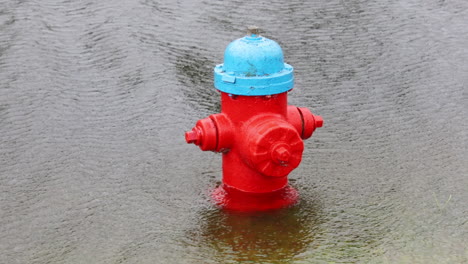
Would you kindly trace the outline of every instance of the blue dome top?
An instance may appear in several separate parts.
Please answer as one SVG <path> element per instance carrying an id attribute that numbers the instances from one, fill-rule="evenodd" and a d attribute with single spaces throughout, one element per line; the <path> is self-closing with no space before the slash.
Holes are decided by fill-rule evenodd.
<path id="1" fill-rule="evenodd" d="M 220 91 L 232 94 L 243 95 L 270 95 L 285 92 L 293 88 L 293 68 L 289 65 L 284 63 L 283 53 L 281 47 L 274 41 L 255 34 L 238 39 L 230 43 L 227 47 L 224 54 L 224 64 L 217 65 L 214 70 L 215 72 L 215 87 Z"/>
<path id="2" fill-rule="evenodd" d="M 262 76 L 280 72 L 284 67 L 283 53 L 281 48 L 275 41 L 262 37 L 244 37 L 231 42 L 227 47 L 224 54 L 224 64 L 223 69 L 227 72 L 232 72 L 237 75 L 252 76 Z"/>

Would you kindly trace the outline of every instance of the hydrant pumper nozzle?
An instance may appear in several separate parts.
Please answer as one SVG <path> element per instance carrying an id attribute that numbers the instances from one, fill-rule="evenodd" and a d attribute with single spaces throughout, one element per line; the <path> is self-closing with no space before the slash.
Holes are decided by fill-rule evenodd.
<path id="1" fill-rule="evenodd" d="M 310 138 L 315 130 L 323 125 L 323 119 L 306 108 L 287 105 L 287 94 L 293 87 L 293 67 L 284 63 L 282 50 L 276 42 L 258 35 L 258 29 L 254 28 L 250 35 L 232 42 L 225 50 L 224 63 L 215 67 L 215 86 L 221 93 L 221 113 L 211 115 L 198 121 L 193 129 L 185 133 L 186 142 L 195 144 L 202 150 L 219 152 L 223 153 L 223 184 L 212 193 L 213 200 L 223 208 L 244 211 L 255 211 L 282 208 L 294 204 L 298 198 L 297 190 L 288 185 L 287 175 L 300 164 L 304 147 L 303 140 Z"/>

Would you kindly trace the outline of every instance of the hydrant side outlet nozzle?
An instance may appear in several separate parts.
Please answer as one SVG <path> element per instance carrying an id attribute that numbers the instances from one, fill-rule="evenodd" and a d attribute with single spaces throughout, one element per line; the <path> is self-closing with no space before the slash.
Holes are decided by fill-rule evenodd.
<path id="1" fill-rule="evenodd" d="M 233 137 L 231 123 L 229 119 L 226 115 L 221 113 L 222 114 L 214 114 L 206 118 L 199 120 L 196 125 L 192 130 L 185 133 L 185 138 L 187 143 L 192 143 L 200 147 L 201 150 L 206 151 L 213 151 L 222 152 L 229 149 Z"/>
<path id="2" fill-rule="evenodd" d="M 221 93 L 221 113 L 212 115 L 198 121 L 193 129 L 185 133 L 186 142 L 195 144 L 205 151 L 223 152 L 223 184 L 212 193 L 215 203 L 226 209 L 249 211 L 276 209 L 294 204 L 298 198 L 297 191 L 289 185 L 287 175 L 301 163 L 304 146 L 303 140 L 311 137 L 315 129 L 323 125 L 323 119 L 306 108 L 287 105 L 287 92 L 293 88 L 293 67 L 285 63 L 281 47 L 274 41 L 260 36 L 258 28 L 249 26 L 249 35 L 236 40 L 229 44 L 224 53 L 224 63 L 214 67 L 214 85 Z"/>

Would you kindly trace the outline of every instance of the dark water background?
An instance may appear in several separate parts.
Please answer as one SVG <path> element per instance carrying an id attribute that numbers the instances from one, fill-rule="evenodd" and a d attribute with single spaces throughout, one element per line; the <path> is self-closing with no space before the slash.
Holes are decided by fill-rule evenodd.
<path id="1" fill-rule="evenodd" d="M 468 155 L 467 146 L 468 86 L 468 2 L 463 0 L 335 1 L 151 1 L 103 1 L 1 0 L 0 7 L 0 263 L 412 263 L 468 263 Z M 212 85 L 212 67 L 221 62 L 224 49 L 229 42 L 244 35 L 246 25 L 260 25 L 264 35 L 282 44 L 287 62 L 295 67 L 296 86 L 289 98 L 291 104 L 308 107 L 325 118 L 325 125 L 308 140 L 302 164 L 290 175 L 292 184 L 301 192 L 301 202 L 293 208 L 271 213 L 252 215 L 229 214 L 216 209 L 209 202 L 208 193 L 221 179 L 221 156 L 186 144 L 182 134 L 199 119 L 219 111 L 219 98 Z"/>

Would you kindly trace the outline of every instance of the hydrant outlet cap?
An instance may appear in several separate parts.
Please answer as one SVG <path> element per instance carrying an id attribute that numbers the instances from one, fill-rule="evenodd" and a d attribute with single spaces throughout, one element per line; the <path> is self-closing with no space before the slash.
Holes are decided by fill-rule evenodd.
<path id="1" fill-rule="evenodd" d="M 216 66 L 214 70 L 215 80 L 215 87 L 222 92 L 239 95 L 252 95 L 250 96 L 276 94 L 285 92 L 293 88 L 293 67 L 284 62 L 283 52 L 279 44 L 274 41 L 253 33 L 249 35 L 231 42 L 227 47 L 224 54 L 224 63 Z"/>

